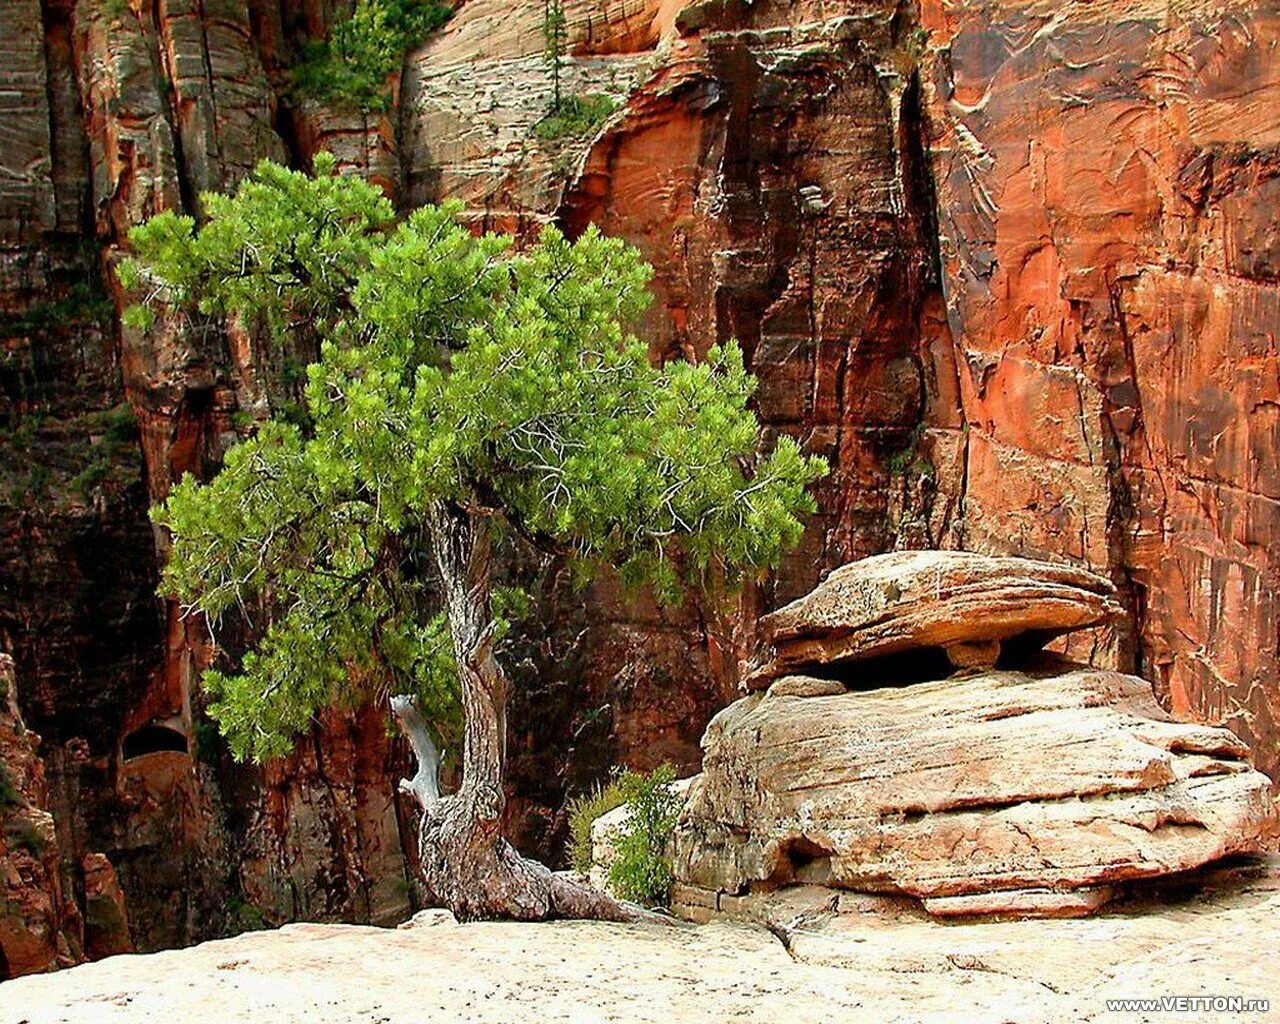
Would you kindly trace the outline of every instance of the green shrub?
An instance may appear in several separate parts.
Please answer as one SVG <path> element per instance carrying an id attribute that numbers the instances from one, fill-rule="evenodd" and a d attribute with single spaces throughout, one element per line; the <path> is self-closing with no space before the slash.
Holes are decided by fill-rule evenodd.
<path id="1" fill-rule="evenodd" d="M 885 469 L 892 476 L 902 476 L 914 470 L 918 471 L 921 464 L 927 464 L 927 460 L 920 455 L 920 448 L 923 436 L 923 423 L 915 427 L 907 436 L 900 448 L 889 453 L 884 462 Z"/>
<path id="2" fill-rule="evenodd" d="M 202 718 L 195 722 L 194 729 L 194 750 L 197 761 L 206 764 L 213 765 L 217 764 L 221 747 L 220 733 L 215 722 Z"/>
<path id="3" fill-rule="evenodd" d="M 568 804 L 570 835 L 570 858 L 573 869 L 582 875 L 590 871 L 592 860 L 591 826 L 601 816 L 619 806 L 623 801 L 619 783 L 615 781 L 603 787 L 598 785 L 588 793 L 572 799 Z"/>
<path id="4" fill-rule="evenodd" d="M 115 445 L 131 444 L 137 437 L 137 423 L 132 410 L 126 402 L 95 414 L 91 426 L 101 430 L 110 444 Z"/>
<path id="5" fill-rule="evenodd" d="M 45 842 L 38 829 L 34 823 L 24 818 L 20 818 L 6 828 L 5 835 L 10 845 L 15 849 L 24 849 L 36 857 L 42 856 L 45 849 Z"/>
<path id="6" fill-rule="evenodd" d="M 262 911 L 255 905 L 237 896 L 231 896 L 227 902 L 228 922 L 227 926 L 229 934 L 234 935 L 242 934 L 246 932 L 266 930 L 270 927 Z"/>
<path id="7" fill-rule="evenodd" d="M 0 337 L 16 337 L 53 330 L 64 330 L 73 325 L 86 322 L 107 323 L 114 316 L 115 306 L 97 278 L 73 283 L 61 298 L 35 303 L 22 312 L 0 314 Z"/>
<path id="8" fill-rule="evenodd" d="M 52 475 L 48 466 L 42 463 L 33 463 L 30 467 L 27 478 L 25 494 L 32 498 L 40 498 L 44 496 Z"/>
<path id="9" fill-rule="evenodd" d="M 110 475 L 110 467 L 104 462 L 94 462 L 75 475 L 70 482 L 70 488 L 83 500 L 87 502 L 91 500 L 95 491 Z"/>
<path id="10" fill-rule="evenodd" d="M 630 818 L 622 828 L 616 846 L 617 856 L 608 873 L 610 886 L 621 897 L 646 906 L 668 906 L 674 877 L 667 847 L 681 809 L 681 800 L 671 787 L 676 772 L 669 764 L 664 764 L 647 775 L 625 774 L 617 782 L 623 801 L 630 806 Z"/>
<path id="11" fill-rule="evenodd" d="M 579 138 L 590 134 L 613 113 L 618 106 L 613 98 L 605 94 L 586 94 L 588 95 L 566 97 L 558 107 L 551 110 L 534 125 L 533 133 L 540 141 L 552 141 L 567 138 Z"/>
<path id="12" fill-rule="evenodd" d="M 132 410 L 125 402 L 116 406 L 88 414 L 75 424 L 78 433 L 83 432 L 88 442 L 83 451 L 79 470 L 69 479 L 68 490 L 77 494 L 85 501 L 89 501 L 99 487 L 113 479 L 113 470 L 126 464 L 137 466 L 138 426 Z M 30 492 L 34 495 L 39 493 L 33 485 Z M 45 486 L 42 481 L 40 491 Z"/>
<path id="13" fill-rule="evenodd" d="M 289 385 L 299 385 L 306 384 L 308 364 L 305 360 L 294 357 L 286 357 L 283 362 L 280 372 L 280 379 L 282 383 Z"/>
<path id="14" fill-rule="evenodd" d="M 293 74 L 295 87 L 300 93 L 337 107 L 369 112 L 388 109 L 390 99 L 387 88 L 388 77 L 401 67 L 406 53 L 447 21 L 452 13 L 450 6 L 437 0 L 357 0 L 350 17 L 335 25 L 328 40 L 309 42 L 303 49 L 302 59 Z"/>
<path id="15" fill-rule="evenodd" d="M 22 802 L 21 796 L 18 791 L 12 777 L 10 770 L 4 764 L 0 764 L 0 807 L 16 806 Z"/>

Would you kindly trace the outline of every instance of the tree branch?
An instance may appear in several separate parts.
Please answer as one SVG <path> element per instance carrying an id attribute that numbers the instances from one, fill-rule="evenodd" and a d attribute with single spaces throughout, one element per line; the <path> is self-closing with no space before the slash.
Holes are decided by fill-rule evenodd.
<path id="1" fill-rule="evenodd" d="M 439 777 L 441 756 L 411 695 L 400 694 L 390 697 L 390 706 L 400 723 L 401 729 L 409 740 L 418 761 L 418 770 L 413 779 L 400 779 L 399 790 L 414 797 L 426 814 L 430 815 L 441 800 Z"/>

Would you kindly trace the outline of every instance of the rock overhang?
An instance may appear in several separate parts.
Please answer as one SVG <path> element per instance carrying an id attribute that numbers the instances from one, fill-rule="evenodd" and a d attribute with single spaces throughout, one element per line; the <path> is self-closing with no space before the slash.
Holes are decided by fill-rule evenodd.
<path id="1" fill-rule="evenodd" d="M 1157 705 L 1148 683 L 1134 676 L 1075 663 L 1050 652 L 1022 653 L 1013 667 L 999 666 L 987 645 L 1017 640 L 1031 651 L 1056 634 L 1103 625 L 1120 613 L 1110 583 L 1087 572 L 1018 558 L 994 558 L 962 552 L 900 552 L 841 567 L 810 594 L 762 620 L 770 646 L 751 682 L 754 691 L 719 713 L 705 731 L 703 773 L 694 781 L 674 842 L 676 874 L 685 892 L 727 898 L 799 884 L 915 898 L 933 915 L 1070 916 L 1094 912 L 1132 883 L 1187 872 L 1227 856 L 1258 852 L 1275 829 L 1276 817 L 1269 778 L 1252 768 L 1247 745 L 1224 728 L 1175 721 Z M 953 662 L 926 678 L 892 679 L 893 657 L 929 649 L 946 649 Z M 858 690 L 830 672 L 831 666 L 879 671 Z M 983 596 L 997 601 L 999 613 L 982 615 Z"/>
<path id="2" fill-rule="evenodd" d="M 876 556 L 835 569 L 815 590 L 761 619 L 762 648 L 744 682 L 749 689 L 763 689 L 781 675 L 820 674 L 842 666 L 925 650 L 941 650 L 955 667 L 978 668 L 996 664 L 1002 645 L 1017 645 L 1023 652 L 1036 650 L 1054 638 L 1073 631 L 1103 626 L 1123 614 L 1110 581 L 1085 570 L 1016 557 L 984 555 L 965 551 L 899 551 Z"/>

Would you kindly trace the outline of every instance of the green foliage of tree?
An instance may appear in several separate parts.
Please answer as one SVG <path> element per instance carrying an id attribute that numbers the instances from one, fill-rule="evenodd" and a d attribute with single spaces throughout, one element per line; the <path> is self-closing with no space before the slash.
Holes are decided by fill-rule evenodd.
<path id="1" fill-rule="evenodd" d="M 548 226 L 535 246 L 518 252 L 507 236 L 474 236 L 458 223 L 459 206 L 423 207 L 400 223 L 378 189 L 355 177 L 335 177 L 332 157 L 319 156 L 314 178 L 265 162 L 230 196 L 205 196 L 208 223 L 164 212 L 129 234 L 138 257 L 120 270 L 125 286 L 143 289 L 146 306 L 253 320 L 283 349 L 301 331 L 318 338 L 320 359 L 306 370 L 305 416 L 298 422 L 271 421 L 229 451 L 222 471 L 208 484 L 186 476 L 152 515 L 174 538 L 162 588 L 215 624 L 231 608 L 266 628 L 242 663 L 206 673 L 211 712 L 237 755 L 261 760 L 282 754 L 325 706 L 350 706 L 375 694 L 411 693 L 432 722 L 467 726 L 463 794 L 476 817 L 496 822 L 503 754 L 481 730 L 502 730 L 507 683 L 491 652 L 519 599 L 493 589 L 488 550 L 495 531 L 565 560 L 580 581 L 612 566 L 630 586 L 650 585 L 663 601 L 677 601 L 688 584 L 712 587 L 771 565 L 803 532 L 799 516 L 814 507 L 805 489 L 826 467 L 785 436 L 758 454 L 756 420 L 748 405 L 755 386 L 734 343 L 712 350 L 704 362 L 653 366 L 634 330 L 649 301 L 650 270 L 632 248 L 591 228 L 575 242 Z M 499 850 L 492 870 L 511 872 L 513 885 L 527 885 L 530 871 Z M 496 890 L 467 913 L 488 913 L 507 897 Z M 556 895 L 545 912 L 565 912 Z"/>
<path id="2" fill-rule="evenodd" d="M 527 538 L 565 547 L 582 578 L 609 564 L 631 584 L 652 583 L 665 600 L 677 600 L 682 582 L 706 582 L 717 568 L 770 566 L 802 532 L 797 515 L 813 507 L 804 489 L 823 469 L 785 436 L 763 459 L 755 456 L 756 422 L 746 406 L 754 387 L 735 344 L 713 351 L 705 363 L 653 367 L 632 328 L 648 303 L 648 268 L 631 248 L 592 229 L 574 243 L 549 227 L 531 250 L 516 254 L 505 236 L 474 237 L 456 222 L 457 207 L 423 207 L 398 226 L 386 197 L 361 179 L 332 176 L 332 158 L 320 156 L 314 178 L 266 162 L 230 196 L 205 196 L 210 221 L 198 229 L 191 218 L 164 212 L 130 233 L 139 260 L 121 268 L 126 285 L 150 284 L 148 303 L 259 320 L 281 341 L 300 328 L 322 337 L 321 360 L 309 368 L 306 395 L 312 431 L 274 420 L 229 452 L 222 472 L 208 485 L 187 475 L 153 516 L 175 536 L 164 587 L 215 621 L 228 609 L 268 594 L 275 613 L 261 643 L 236 674 L 209 673 L 212 710 L 238 755 L 266 758 L 283 753 L 320 707 L 364 697 L 366 676 L 390 677 L 439 705 L 452 670 L 442 670 L 443 634 L 422 557 L 427 506 L 446 500 L 485 510 Z"/>
<path id="3" fill-rule="evenodd" d="M 671 888 L 675 878 L 667 847 L 681 810 L 681 800 L 671 787 L 676 774 L 670 764 L 664 764 L 646 775 L 627 772 L 618 779 L 618 794 L 629 809 L 629 817 L 621 827 L 615 845 L 616 857 L 609 867 L 608 875 L 610 886 L 623 897 L 649 907 L 669 906 Z"/>
<path id="4" fill-rule="evenodd" d="M 301 61 L 294 70 L 294 83 L 299 92 L 337 107 L 369 112 L 387 109 L 391 101 L 387 84 L 389 76 L 400 68 L 406 53 L 447 21 L 453 12 L 450 6 L 437 0 L 357 0 L 350 16 L 334 26 L 328 40 L 310 42 L 304 47 Z"/>

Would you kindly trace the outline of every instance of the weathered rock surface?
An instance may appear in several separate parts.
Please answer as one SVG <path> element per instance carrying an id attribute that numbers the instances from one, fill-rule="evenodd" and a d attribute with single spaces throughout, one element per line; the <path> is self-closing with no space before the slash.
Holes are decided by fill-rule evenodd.
<path id="1" fill-rule="evenodd" d="M 1027 637 L 1039 644 L 1070 631 L 1101 625 L 1119 614 L 1112 583 L 1083 570 L 1025 559 L 987 556 L 964 551 L 905 551 L 875 556 L 836 569 L 811 593 L 760 619 L 764 663 L 745 680 L 749 688 L 759 689 L 798 665 L 809 668 L 876 658 L 923 648 L 944 648 L 955 662 L 988 654 L 993 665 L 1001 641 Z"/>
<path id="2" fill-rule="evenodd" d="M 363 119 L 281 103 L 292 32 L 299 31 L 293 5 L 239 3 L 228 0 L 22 2 L 0 11 L 0 396 L 0 647 L 13 653 L 23 713 L 37 733 L 59 842 L 48 847 L 83 931 L 71 953 L 99 956 L 129 948 L 129 929 L 144 949 L 182 943 L 267 921 L 307 917 L 394 921 L 412 910 L 412 841 L 402 842 L 394 785 L 400 754 L 375 711 L 328 722 L 322 742 L 263 772 L 233 765 L 205 715 L 197 678 L 213 654 L 204 626 L 153 596 L 165 539 L 153 532 L 145 511 L 184 472 L 209 477 L 242 426 L 287 396 L 279 378 L 289 354 L 263 352 L 253 337 L 207 324 L 167 324 L 146 335 L 120 326 L 110 271 L 127 228 L 163 208 L 198 213 L 200 191 L 231 186 L 262 157 L 302 162 L 299 146 L 344 140 L 343 165 L 377 176 L 374 161 L 361 159 Z M 28 872 L 31 900 L 40 899 L 41 882 Z"/>
<path id="3" fill-rule="evenodd" d="M 264 154 L 302 165 L 322 145 L 408 202 L 461 196 L 480 225 L 529 230 L 553 218 L 575 231 L 591 221 L 636 243 L 655 266 L 657 301 L 646 326 L 654 355 L 699 357 L 715 342 L 738 337 L 761 384 L 757 404 L 768 433 L 789 432 L 833 461 L 800 550 L 761 586 L 748 588 L 738 619 L 625 605 L 604 585 L 585 603 L 557 586 L 540 595 L 547 627 L 529 639 L 512 730 L 512 825 L 528 849 L 554 856 L 565 790 L 588 786 L 608 762 L 697 764 L 700 729 L 735 689 L 758 614 L 810 590 L 825 568 L 898 547 L 948 547 L 1037 556 L 1090 569 L 1114 581 L 1127 617 L 1069 643 L 1147 678 L 1178 716 L 1227 724 L 1273 774 L 1280 763 L 1277 634 L 1277 384 L 1276 103 L 1280 25 L 1271 9 L 1236 1 L 1134 7 L 1110 0 L 1050 6 L 1025 0 L 892 2 L 569 0 L 570 89 L 608 91 L 622 106 L 597 135 L 543 147 L 528 135 L 547 94 L 537 4 L 467 0 L 446 31 L 410 59 L 394 111 L 366 118 L 297 101 L 287 82 L 297 32 L 323 33 L 335 6 L 327 2 L 11 0 L 0 6 L 0 469 L 7 501 L 0 501 L 0 645 L 15 654 L 25 714 L 40 735 L 68 870 L 101 849 L 117 864 L 135 930 L 167 943 L 218 933 L 231 899 L 279 921 L 298 914 L 352 918 L 406 912 L 412 860 L 387 766 L 403 756 L 372 711 L 263 775 L 232 766 L 209 732 L 196 679 L 210 653 L 203 630 L 152 599 L 159 553 L 144 508 L 184 471 L 211 475 L 243 418 L 260 417 L 282 392 L 280 360 L 242 336 L 172 327 L 144 336 L 121 328 L 110 309 L 70 309 L 99 288 L 127 226 L 159 208 L 198 209 L 198 190 L 228 186 Z M 123 742 L 150 726 L 174 729 L 195 759 L 167 750 L 124 769 Z M 138 438 L 104 448 L 98 415 L 128 404 Z"/>
<path id="4" fill-rule="evenodd" d="M 1154 5 L 1112 0 L 1060 4 L 924 0 L 920 19 L 930 41 L 922 66 L 937 203 L 939 248 L 954 350 L 934 349 L 938 367 L 954 366 L 955 392 L 930 398 L 925 430 L 962 428 L 960 471 L 935 460 L 940 488 L 959 503 L 961 545 L 978 550 L 1065 559 L 1116 579 L 1133 624 L 1118 636 L 1118 667 L 1135 666 L 1179 715 L 1227 725 L 1251 744 L 1264 771 L 1280 769 L 1280 659 L 1277 655 L 1280 419 L 1273 401 L 1280 384 L 1280 361 L 1273 343 L 1280 317 L 1280 120 L 1280 19 L 1274 6 L 1227 0 Z"/>
<path id="5" fill-rule="evenodd" d="M 1280 936 L 1280 889 L 1276 866 L 1263 863 L 1186 891 L 1164 903 L 1086 920 L 940 924 L 908 911 L 861 913 L 855 898 L 806 900 L 801 890 L 757 910 L 787 946 L 763 928 L 723 922 L 703 927 L 624 926 L 581 922 L 458 925 L 445 916 L 400 931 L 337 925 L 294 925 L 170 952 L 121 958 L 0 985 L 0 1024 L 131 1024 L 169 1019 L 191 1024 L 255 1024 L 259 1021 L 412 1024 L 428 1019 L 480 1022 L 606 1020 L 639 1024 L 722 1021 L 777 1022 L 885 1021 L 889 1024 L 971 1024 L 975 1020 L 1046 1024 L 1116 1020 L 1104 1001 L 1110 998 L 1237 994 L 1280 1004 L 1272 950 Z M 1186 1023 L 1251 1017 L 1191 1011 L 1126 1014 L 1126 1019 Z"/>
<path id="6" fill-rule="evenodd" d="M 18 707 L 12 659 L 0 653 L 0 980 L 71 964 L 82 958 L 82 928 L 74 901 L 66 898 L 59 870 L 54 820 L 48 810 L 48 795 L 43 766 L 36 753 L 40 738 L 26 729 Z"/>
<path id="7" fill-rule="evenodd" d="M 45 54 L 41 42 L 43 29 L 40 0 L 15 0 L 0 7 L 0 151 L 4 151 L 4 173 L 0 175 L 0 237 L 8 239 L 35 237 L 56 226 Z"/>
<path id="8" fill-rule="evenodd" d="M 1000 672 L 895 687 L 892 675 L 865 683 L 886 687 L 831 696 L 750 695 L 718 714 L 707 729 L 703 772 L 694 783 L 675 838 L 676 874 L 683 883 L 731 895 L 798 882 L 921 898 L 926 909 L 946 916 L 968 913 L 1077 913 L 1095 909 L 1117 884 L 1190 870 L 1230 854 L 1258 850 L 1275 821 L 1268 778 L 1250 767 L 1246 746 L 1225 729 L 1173 722 L 1159 710 L 1143 680 L 1113 672 L 1073 666 L 1047 656 L 1042 668 Z"/>

